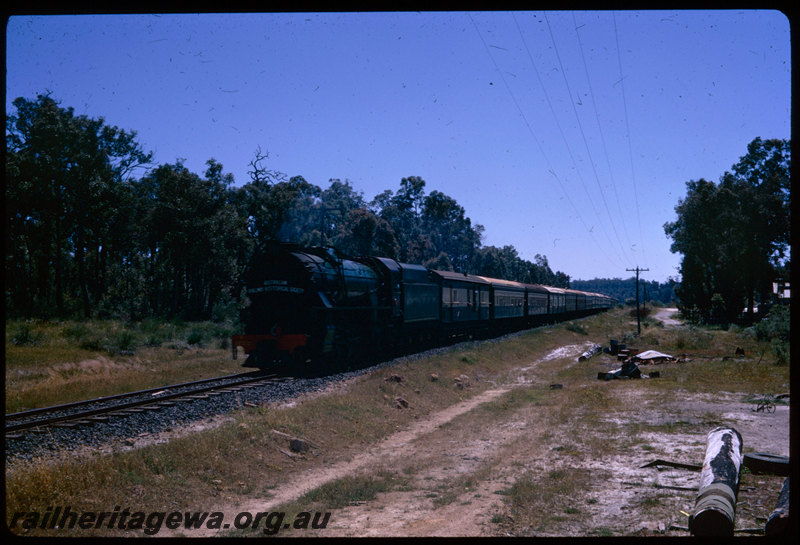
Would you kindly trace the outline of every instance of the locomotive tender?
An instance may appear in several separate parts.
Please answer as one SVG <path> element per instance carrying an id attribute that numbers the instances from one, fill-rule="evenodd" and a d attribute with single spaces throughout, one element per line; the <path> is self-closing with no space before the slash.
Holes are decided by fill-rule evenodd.
<path id="1" fill-rule="evenodd" d="M 240 346 L 248 356 L 243 366 L 264 369 L 277 366 L 290 366 L 297 372 L 343 367 L 353 358 L 377 354 L 388 355 L 406 346 L 422 349 L 459 338 L 494 336 L 506 332 L 591 314 L 610 308 L 615 301 L 606 295 L 430 269 L 381 257 L 347 257 L 332 248 L 305 248 L 292 244 L 276 243 L 255 255 L 243 277 L 249 302 L 243 313 L 245 333 L 232 336 L 233 358 Z"/>

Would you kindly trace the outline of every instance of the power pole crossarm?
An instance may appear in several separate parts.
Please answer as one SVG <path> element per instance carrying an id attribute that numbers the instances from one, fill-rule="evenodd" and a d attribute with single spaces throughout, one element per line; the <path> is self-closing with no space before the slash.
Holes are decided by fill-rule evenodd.
<path id="1" fill-rule="evenodd" d="M 626 271 L 634 272 L 635 270 L 636 276 L 636 297 L 637 319 L 637 334 L 640 335 L 641 333 L 641 325 L 639 305 L 639 272 L 649 271 L 649 269 L 642 269 L 637 266 L 635 269 L 626 269 Z"/>

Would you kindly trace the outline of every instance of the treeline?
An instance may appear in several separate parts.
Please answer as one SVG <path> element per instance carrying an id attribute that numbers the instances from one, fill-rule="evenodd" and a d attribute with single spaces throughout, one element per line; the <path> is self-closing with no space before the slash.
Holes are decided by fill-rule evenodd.
<path id="1" fill-rule="evenodd" d="M 242 299 L 241 274 L 253 252 L 274 240 L 310 245 L 332 245 L 350 255 L 379 255 L 440 269 L 567 287 L 570 279 L 565 273 L 552 271 L 545 256 L 536 254 L 533 262 L 522 259 L 513 246 L 482 246 L 483 226 L 473 224 L 456 200 L 438 191 L 425 192 L 426 181 L 416 176 L 403 178 L 397 191 L 387 190 L 368 201 L 345 180 L 331 180 L 325 190 L 299 176 L 290 177 L 267 168 L 267 154 L 257 150 L 250 164 L 249 182 L 237 188 L 221 164 L 210 158 L 202 175 L 190 172 L 181 162 L 152 166 L 152 153 L 145 152 L 136 140 L 137 135 L 65 108 L 47 94 L 32 100 L 16 98 L 6 126 L 6 275 L 5 300 L 7 317 L 37 317 L 112 316 L 136 319 L 151 317 L 178 317 L 189 320 L 216 320 L 236 316 Z"/>
<path id="2" fill-rule="evenodd" d="M 627 279 L 614 278 L 612 279 L 600 278 L 589 280 L 571 280 L 571 287 L 578 290 L 602 293 L 610 296 L 622 303 L 636 298 L 636 280 L 634 276 Z M 676 282 L 672 280 L 662 283 L 639 279 L 639 297 L 641 302 L 656 302 L 668 305 L 674 303 Z"/>
<path id="3" fill-rule="evenodd" d="M 752 321 L 754 308 L 760 303 L 769 302 L 772 296 L 772 283 L 779 279 L 788 280 L 790 271 L 790 197 L 791 143 L 786 140 L 756 138 L 748 145 L 747 154 L 722 175 L 718 184 L 703 179 L 686 182 L 687 194 L 675 208 L 677 219 L 664 225 L 665 233 L 672 239 L 671 252 L 682 254 L 680 269 L 681 282 L 676 291 L 683 315 L 702 323 L 733 323 L 738 320 L 744 307 L 748 308 L 748 321 Z"/>

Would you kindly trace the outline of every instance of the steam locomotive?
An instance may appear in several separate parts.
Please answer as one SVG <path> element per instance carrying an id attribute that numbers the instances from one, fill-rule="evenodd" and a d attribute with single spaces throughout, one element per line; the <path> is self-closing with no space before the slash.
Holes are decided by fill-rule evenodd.
<path id="1" fill-rule="evenodd" d="M 606 295 L 431 269 L 382 257 L 348 257 L 329 247 L 302 247 L 292 244 L 273 244 L 254 256 L 243 277 L 249 301 L 243 313 L 244 334 L 231 337 L 234 360 L 240 347 L 248 357 L 242 366 L 263 369 L 283 367 L 297 373 L 339 369 L 366 358 L 423 349 L 463 338 L 483 338 L 538 325 L 588 315 L 610 308 L 616 302 Z"/>

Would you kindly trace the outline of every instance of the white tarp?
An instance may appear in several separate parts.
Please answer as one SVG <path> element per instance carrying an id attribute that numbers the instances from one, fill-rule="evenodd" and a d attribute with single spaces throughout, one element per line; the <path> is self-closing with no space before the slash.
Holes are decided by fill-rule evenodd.
<path id="1" fill-rule="evenodd" d="M 649 350 L 636 354 L 632 359 L 643 360 L 656 360 L 673 359 L 673 357 L 669 355 L 653 350 Z"/>

